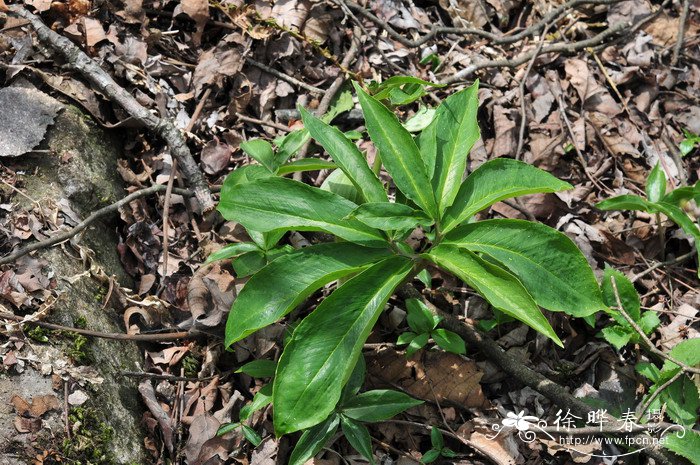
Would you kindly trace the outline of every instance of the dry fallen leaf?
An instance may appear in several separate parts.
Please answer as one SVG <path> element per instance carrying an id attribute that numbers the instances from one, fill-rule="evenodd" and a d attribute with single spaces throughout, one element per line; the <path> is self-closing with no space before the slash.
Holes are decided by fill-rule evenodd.
<path id="1" fill-rule="evenodd" d="M 367 369 L 369 374 L 384 382 L 396 385 L 414 397 L 432 401 L 436 397 L 439 402 L 446 402 L 465 408 L 480 408 L 488 406 L 488 402 L 485 398 L 479 383 L 483 374 L 474 362 L 458 355 L 440 351 L 420 351 L 411 358 L 406 360 L 404 354 L 391 348 L 382 348 L 367 355 Z"/>

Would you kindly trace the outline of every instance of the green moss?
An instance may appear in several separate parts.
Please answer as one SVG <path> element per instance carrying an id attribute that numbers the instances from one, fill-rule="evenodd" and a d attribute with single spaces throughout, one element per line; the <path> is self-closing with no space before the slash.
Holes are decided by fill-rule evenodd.
<path id="1" fill-rule="evenodd" d="M 70 461 L 75 461 L 84 465 L 112 465 L 116 463 L 110 448 L 111 441 L 114 436 L 114 430 L 100 419 L 95 409 L 81 406 L 71 410 L 69 416 L 69 422 L 71 426 L 72 435 L 70 439 L 66 438 L 61 447 L 61 452 Z"/>
<path id="2" fill-rule="evenodd" d="M 185 376 L 190 377 L 197 377 L 198 373 L 201 368 L 201 362 L 196 356 L 189 352 L 181 361 L 182 367 L 184 368 L 184 372 Z"/>
<path id="3" fill-rule="evenodd" d="M 38 326 L 36 326 L 27 331 L 27 336 L 33 340 L 37 342 L 43 343 L 50 342 L 48 337 L 49 331 Z"/>
<path id="4" fill-rule="evenodd" d="M 68 343 L 65 349 L 65 353 L 78 365 L 92 365 L 95 361 L 94 355 L 90 347 L 88 338 L 79 334 L 71 332 L 66 332 L 62 334 L 66 337 Z"/>

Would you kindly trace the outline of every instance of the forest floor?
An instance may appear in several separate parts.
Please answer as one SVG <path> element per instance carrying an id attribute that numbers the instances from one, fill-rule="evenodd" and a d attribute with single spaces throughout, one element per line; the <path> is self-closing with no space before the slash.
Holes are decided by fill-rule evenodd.
<path id="1" fill-rule="evenodd" d="M 333 123 L 345 130 L 362 130 L 364 121 L 350 94 L 349 80 L 380 81 L 400 74 L 447 85 L 427 87 L 422 98 L 396 109 L 403 122 L 478 79 L 480 139 L 469 154 L 469 171 L 496 157 L 517 158 L 572 184 L 574 189 L 553 194 L 537 194 L 493 205 L 481 218 L 514 218 L 540 221 L 570 236 L 600 279 L 607 264 L 631 277 L 641 297 L 641 309 L 656 312 L 661 322 L 649 337 L 657 349 L 666 353 L 682 341 L 700 337 L 700 294 L 694 241 L 672 222 L 644 212 L 597 210 L 595 203 L 622 193 L 644 195 L 647 176 L 658 162 L 671 188 L 694 185 L 699 180 L 700 110 L 700 2 L 694 1 L 602 0 L 441 0 L 315 1 L 99 0 L 28 0 L 23 3 L 55 31 L 76 44 L 146 109 L 172 121 L 186 136 L 188 147 L 214 196 L 230 171 L 253 162 L 238 146 L 253 137 L 272 140 L 302 127 L 297 105 L 321 112 L 340 111 Z M 237 292 L 246 284 L 227 261 L 203 265 L 208 256 L 225 245 L 249 240 L 241 226 L 202 212 L 201 205 L 176 188 L 197 187 L 162 140 L 74 68 L 61 66 L 63 59 L 39 40 L 26 20 L 8 12 L 0 29 L 0 73 L 8 84 L 22 76 L 43 82 L 43 91 L 80 108 L 101 126 L 120 133 L 125 144 L 123 156 L 112 164 L 132 192 L 174 181 L 175 189 L 138 198 L 120 209 L 118 250 L 122 265 L 136 285 L 130 290 L 113 280 L 101 297 L 124 313 L 124 330 L 130 334 L 186 330 L 197 320 L 199 336 L 144 344 L 143 372 L 133 374 L 151 395 L 144 417 L 144 444 L 154 464 L 286 464 L 298 435 L 274 438 L 269 407 L 255 414 L 247 424 L 262 438 L 256 448 L 239 430 L 217 438 L 218 427 L 237 418 L 237 413 L 265 383 L 232 370 L 253 359 L 279 357 L 287 319 L 252 335 L 227 352 L 222 348 L 223 323 Z M 521 441 L 514 433 L 493 438 L 478 430 L 515 411 L 551 420 L 562 407 L 501 369 L 491 358 L 468 343 L 466 357 L 427 350 L 407 360 L 395 342 L 406 327 L 403 299 L 395 297 L 364 348 L 368 371 L 366 386 L 391 386 L 427 402 L 392 421 L 370 426 L 374 457 L 383 464 L 416 464 L 431 447 L 430 426 L 439 427 L 457 458 L 439 458 L 437 463 L 602 463 L 593 444 L 572 453 L 552 440 Z M 537 371 L 579 397 L 593 398 L 619 416 L 642 403 L 652 383 L 635 371 L 636 363 L 651 359 L 643 341 L 616 349 L 600 333 L 612 320 L 601 314 L 593 326 L 559 312 L 547 316 L 566 346 L 562 350 L 519 323 L 505 322 L 488 331 L 512 359 Z M 21 211 L 12 207 L 24 188 L 24 173 L 14 170 L 12 159 L 0 159 L 0 254 L 5 256 L 32 241 L 42 240 L 76 224 L 73 211 L 60 201 L 50 213 L 37 204 Z M 51 299 L 51 279 L 40 268 L 19 273 L 17 262 L 0 264 L 0 303 L 16 315 L 30 315 Z M 440 308 L 478 322 L 494 318 L 482 299 L 461 282 L 435 271 L 421 292 Z M 315 464 L 367 463 L 342 437 L 312 459 Z M 0 346 L 1 369 L 10 374 L 16 367 L 17 338 Z M 61 454 L 37 446 L 38 463 L 60 463 Z M 300 180 L 320 187 L 329 171 L 306 171 Z M 295 247 L 317 240 L 315 235 L 292 233 L 283 240 Z M 309 145 L 300 156 L 328 157 L 318 146 Z M 313 310 L 329 288 L 314 295 L 301 312 Z M 372 161 L 377 152 L 369 141 L 358 145 Z M 685 207 L 692 221 L 700 211 L 692 201 Z M 129 297 L 130 307 L 120 307 L 120 295 Z"/>

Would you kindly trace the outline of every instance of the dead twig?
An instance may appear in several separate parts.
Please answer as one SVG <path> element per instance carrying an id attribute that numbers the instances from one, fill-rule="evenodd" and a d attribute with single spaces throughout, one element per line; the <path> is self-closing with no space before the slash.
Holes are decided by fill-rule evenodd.
<path id="1" fill-rule="evenodd" d="M 52 246 L 70 239 L 85 229 L 96 221 L 119 210 L 122 206 L 126 205 L 132 201 L 167 189 L 166 185 L 156 185 L 151 187 L 139 190 L 113 203 L 94 212 L 70 230 L 60 233 L 41 241 L 29 244 L 10 254 L 0 258 L 0 265 L 4 265 L 13 262 L 19 258 L 32 252 L 38 250 Z M 187 195 L 194 195 L 189 191 L 181 189 L 176 189 L 178 194 Z"/>
<path id="2" fill-rule="evenodd" d="M 667 388 L 685 373 L 681 370 L 675 374 L 675 375 L 660 386 L 654 391 L 641 407 L 639 412 L 637 416 L 638 420 L 640 420 L 649 407 L 658 396 Z"/>
<path id="3" fill-rule="evenodd" d="M 527 78 L 541 50 L 544 45 L 547 32 L 549 25 L 545 25 L 536 49 L 532 57 L 527 66 L 519 84 L 520 100 L 521 122 L 520 122 L 518 142 L 515 154 L 517 160 L 520 160 L 522 156 L 521 152 L 523 147 L 525 129 L 527 122 L 527 114 L 525 104 L 525 87 Z"/>
<path id="4" fill-rule="evenodd" d="M 349 9 L 369 20 L 382 29 L 393 39 L 405 46 L 411 48 L 417 48 L 439 35 L 452 34 L 468 36 L 473 35 L 487 39 L 490 43 L 498 45 L 515 43 L 526 37 L 536 34 L 548 24 L 555 22 L 564 14 L 568 13 L 570 9 L 583 5 L 600 5 L 617 3 L 621 0 L 571 0 L 548 12 L 540 21 L 517 33 L 509 35 L 496 34 L 476 28 L 433 26 L 429 32 L 415 40 L 411 40 L 394 30 L 389 24 L 361 6 L 353 2 L 346 2 Z"/>
<path id="5" fill-rule="evenodd" d="M 291 130 L 290 128 L 284 125 L 270 121 L 266 121 L 261 119 L 254 118 L 237 112 L 235 114 L 238 119 L 245 122 L 266 126 L 282 131 L 286 132 L 290 132 Z"/>
<path id="6" fill-rule="evenodd" d="M 193 337 L 193 333 L 186 331 L 161 333 L 141 334 L 108 333 L 54 324 L 42 321 L 30 321 L 29 323 L 46 329 L 70 332 L 92 337 L 96 337 L 106 339 L 128 341 L 138 341 L 143 342 L 148 341 L 152 342 L 161 341 L 171 341 L 184 338 Z M 23 322 L 23 317 L 9 313 L 4 312 L 0 312 L 0 319 L 4 319 L 19 322 Z"/>
<path id="7" fill-rule="evenodd" d="M 692 367 L 674 358 L 657 348 L 640 327 L 629 315 L 623 307 L 621 301 L 617 286 L 615 279 L 611 276 L 610 278 L 617 305 L 617 309 L 637 333 L 648 348 L 652 353 L 679 366 L 683 372 L 696 374 L 700 374 L 700 368 Z"/>
<path id="8" fill-rule="evenodd" d="M 174 158 L 178 160 L 181 168 L 186 177 L 203 212 L 210 212 L 215 206 L 208 184 L 193 157 L 182 134 L 169 119 L 158 117 L 145 108 L 127 91 L 115 82 L 112 77 L 68 39 L 55 32 L 45 25 L 40 18 L 18 5 L 9 6 L 12 15 L 28 20 L 35 31 L 39 40 L 65 59 L 67 63 L 83 75 L 91 84 L 108 98 L 119 105 L 131 116 L 160 137 L 167 143 Z"/>
<path id="9" fill-rule="evenodd" d="M 247 63 L 260 69 L 265 72 L 307 91 L 316 94 L 325 94 L 324 90 L 315 86 L 306 83 L 273 68 L 248 57 L 245 58 Z"/>
<path id="10" fill-rule="evenodd" d="M 544 47 L 540 50 L 539 55 L 544 55 L 552 53 L 573 53 L 591 47 L 597 46 L 605 42 L 610 38 L 626 30 L 629 30 L 633 25 L 629 22 L 620 22 L 590 38 L 575 42 L 557 43 Z M 463 81 L 481 69 L 492 68 L 515 68 L 525 63 L 535 55 L 535 49 L 517 56 L 511 59 L 504 59 L 484 60 L 473 64 L 447 78 L 440 82 L 440 84 L 451 85 Z"/>
<path id="11" fill-rule="evenodd" d="M 673 51 L 671 62 L 671 66 L 676 66 L 678 63 L 681 51 L 683 47 L 684 42 L 684 38 L 686 30 L 686 25 L 689 12 L 690 2 L 689 0 L 683 0 L 683 5 L 681 15 L 679 19 L 679 27 L 677 40 L 675 45 Z"/>

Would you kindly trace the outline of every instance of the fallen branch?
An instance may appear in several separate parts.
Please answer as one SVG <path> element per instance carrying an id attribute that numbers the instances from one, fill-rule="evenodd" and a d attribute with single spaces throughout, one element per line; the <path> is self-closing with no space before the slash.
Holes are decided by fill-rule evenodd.
<path id="1" fill-rule="evenodd" d="M 571 9 L 581 5 L 606 5 L 618 3 L 622 0 L 570 0 L 549 12 L 538 22 L 512 35 L 496 34 L 476 28 L 433 26 L 429 32 L 415 40 L 411 40 L 394 30 L 389 24 L 361 6 L 353 2 L 345 2 L 348 8 L 369 20 L 382 29 L 393 39 L 405 46 L 411 48 L 417 48 L 439 35 L 451 34 L 464 35 L 474 35 L 486 39 L 492 44 L 498 45 L 515 43 L 526 37 L 534 35 L 543 29 L 546 25 L 556 21 Z"/>
<path id="2" fill-rule="evenodd" d="M 46 329 L 71 332 L 87 336 L 115 340 L 146 342 L 171 341 L 196 336 L 188 331 L 157 333 L 143 334 L 107 333 L 79 328 L 71 327 L 40 321 L 24 321 L 24 317 L 4 312 L 0 312 L 0 319 L 4 319 L 22 323 L 23 324 L 32 324 Z"/>
<path id="3" fill-rule="evenodd" d="M 690 2 L 689 0 L 683 0 L 682 8 L 682 12 L 679 21 L 679 27 L 677 41 L 674 47 L 671 62 L 671 66 L 677 66 L 680 54 L 683 47 L 684 42 L 684 38 L 686 30 L 686 25 L 689 12 Z"/>
<path id="4" fill-rule="evenodd" d="M 88 217 L 73 228 L 69 230 L 55 235 L 41 241 L 32 243 L 10 254 L 0 258 L 0 265 L 11 263 L 25 255 L 40 249 L 47 248 L 70 239 L 85 229 L 99 219 L 115 212 L 120 208 L 134 200 L 168 189 L 166 185 L 156 185 L 151 187 L 139 190 L 115 202 L 92 213 Z M 194 195 L 192 192 L 181 189 L 173 189 L 174 192 L 183 195 Z"/>
<path id="5" fill-rule="evenodd" d="M 602 44 L 608 39 L 632 27 L 632 23 L 628 22 L 621 22 L 614 25 L 591 38 L 575 42 L 557 43 L 543 48 L 539 51 L 538 55 L 544 55 L 552 53 L 573 53 L 584 49 Z M 440 84 L 446 85 L 450 85 L 464 80 L 479 70 L 489 68 L 515 68 L 529 61 L 536 54 L 537 50 L 533 50 L 509 59 L 484 60 L 471 65 L 440 82 Z"/>
<path id="6" fill-rule="evenodd" d="M 169 119 L 158 117 L 145 108 L 127 91 L 115 82 L 112 77 L 68 39 L 55 32 L 45 25 L 40 18 L 18 5 L 9 6 L 12 15 L 28 20 L 40 41 L 64 58 L 68 64 L 78 71 L 104 95 L 121 106 L 129 115 L 159 136 L 167 143 L 174 158 L 178 160 L 180 168 L 187 179 L 201 208 L 205 213 L 213 210 L 215 206 L 207 182 L 190 152 L 183 134 L 174 125 Z"/>

